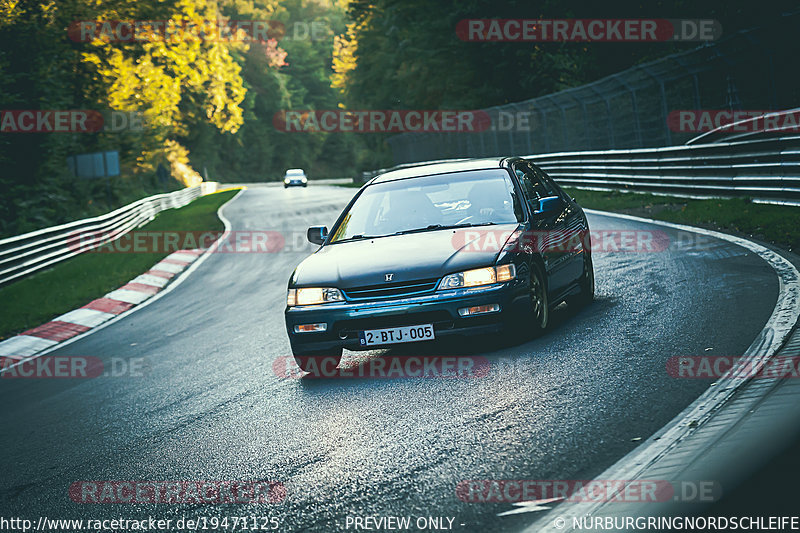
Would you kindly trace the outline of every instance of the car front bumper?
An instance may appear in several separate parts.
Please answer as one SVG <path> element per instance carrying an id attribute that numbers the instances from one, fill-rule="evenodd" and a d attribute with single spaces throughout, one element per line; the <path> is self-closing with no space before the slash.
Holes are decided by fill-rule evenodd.
<path id="1" fill-rule="evenodd" d="M 380 346 L 362 346 L 359 337 L 359 331 L 414 325 L 433 324 L 435 337 L 439 338 L 454 335 L 472 335 L 499 332 L 511 315 L 522 311 L 528 300 L 529 289 L 527 281 L 516 280 L 491 286 L 443 291 L 420 296 L 389 300 L 327 303 L 318 305 L 286 308 L 285 315 L 287 332 L 295 355 L 340 348 L 355 350 L 374 349 Z M 499 304 L 500 311 L 466 317 L 459 316 L 458 309 L 489 304 Z M 321 323 L 328 324 L 325 332 L 294 333 L 294 325 Z"/>

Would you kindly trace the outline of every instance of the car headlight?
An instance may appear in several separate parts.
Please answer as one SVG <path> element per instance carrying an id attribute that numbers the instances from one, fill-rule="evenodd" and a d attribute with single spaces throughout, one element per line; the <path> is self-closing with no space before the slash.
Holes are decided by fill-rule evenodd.
<path id="1" fill-rule="evenodd" d="M 307 178 L 304 176 L 302 176 L 301 179 L 302 182 L 307 182 Z"/>
<path id="2" fill-rule="evenodd" d="M 441 290 L 489 285 L 495 283 L 508 281 L 514 279 L 516 275 L 515 266 L 511 264 L 492 267 L 488 267 L 450 274 L 445 276 L 441 281 L 438 288 Z"/>
<path id="3" fill-rule="evenodd" d="M 300 288 L 296 289 L 288 289 L 287 298 L 287 306 L 292 307 L 292 306 L 311 305 L 340 301 L 344 301 L 344 297 L 339 289 L 335 288 Z"/>

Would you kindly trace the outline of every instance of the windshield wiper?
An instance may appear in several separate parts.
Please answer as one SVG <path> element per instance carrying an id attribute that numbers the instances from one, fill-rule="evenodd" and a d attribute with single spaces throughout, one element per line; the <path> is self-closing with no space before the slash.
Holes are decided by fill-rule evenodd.
<path id="1" fill-rule="evenodd" d="M 486 226 L 493 225 L 497 224 L 493 222 L 485 222 L 483 223 L 469 223 L 449 225 L 435 224 L 430 225 L 423 228 L 418 228 L 396 232 L 395 235 L 399 235 L 406 234 L 422 232 L 445 229 L 453 229 L 467 227 Z"/>
<path id="2" fill-rule="evenodd" d="M 438 224 L 433 224 L 423 228 L 418 228 L 400 231 L 393 233 L 396 235 L 400 235 L 428 231 L 441 229 L 445 229 L 445 226 Z"/>
<path id="3" fill-rule="evenodd" d="M 370 235 L 358 234 L 350 237 L 333 241 L 331 243 L 338 243 L 358 240 L 371 239 L 386 236 L 384 235 Z"/>
<path id="4" fill-rule="evenodd" d="M 447 228 L 454 228 L 469 227 L 488 226 L 495 225 L 498 223 L 492 222 L 485 222 L 481 223 L 466 223 L 447 226 Z"/>

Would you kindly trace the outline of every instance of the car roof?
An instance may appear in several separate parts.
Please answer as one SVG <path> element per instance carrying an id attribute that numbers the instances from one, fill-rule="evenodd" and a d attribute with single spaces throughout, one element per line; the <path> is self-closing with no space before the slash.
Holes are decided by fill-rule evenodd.
<path id="1" fill-rule="evenodd" d="M 298 173 L 296 172 L 304 173 L 304 170 L 299 168 L 295 168 L 293 169 L 289 169 L 285 172 L 288 173 Z"/>
<path id="2" fill-rule="evenodd" d="M 466 159 L 452 160 L 440 162 L 417 164 L 394 170 L 378 175 L 370 181 L 371 184 L 391 181 L 408 178 L 464 171 L 477 170 L 487 170 L 499 168 L 504 168 L 516 158 L 496 157 L 498 158 Z"/>

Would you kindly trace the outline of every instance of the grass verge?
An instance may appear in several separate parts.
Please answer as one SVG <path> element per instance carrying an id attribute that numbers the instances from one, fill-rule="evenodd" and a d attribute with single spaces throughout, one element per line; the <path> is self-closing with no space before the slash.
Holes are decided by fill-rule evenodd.
<path id="1" fill-rule="evenodd" d="M 0 310 L 0 340 L 37 326 L 59 315 L 80 307 L 122 285 L 148 270 L 156 263 L 166 256 L 169 252 L 150 252 L 146 253 L 84 253 L 0 289 L 0 301 L 4 302 Z M 239 190 L 227 190 L 198 198 L 182 208 L 165 210 L 137 231 L 221 231 L 225 227 L 216 214 L 218 208 L 233 197 Z"/>
<path id="2" fill-rule="evenodd" d="M 800 247 L 800 207 L 760 204 L 753 203 L 748 199 L 693 199 L 647 194 L 582 190 L 571 188 L 563 188 L 584 207 L 593 209 L 623 213 L 659 220 L 707 228 L 754 238 L 771 243 L 779 247 L 796 252 Z"/>

